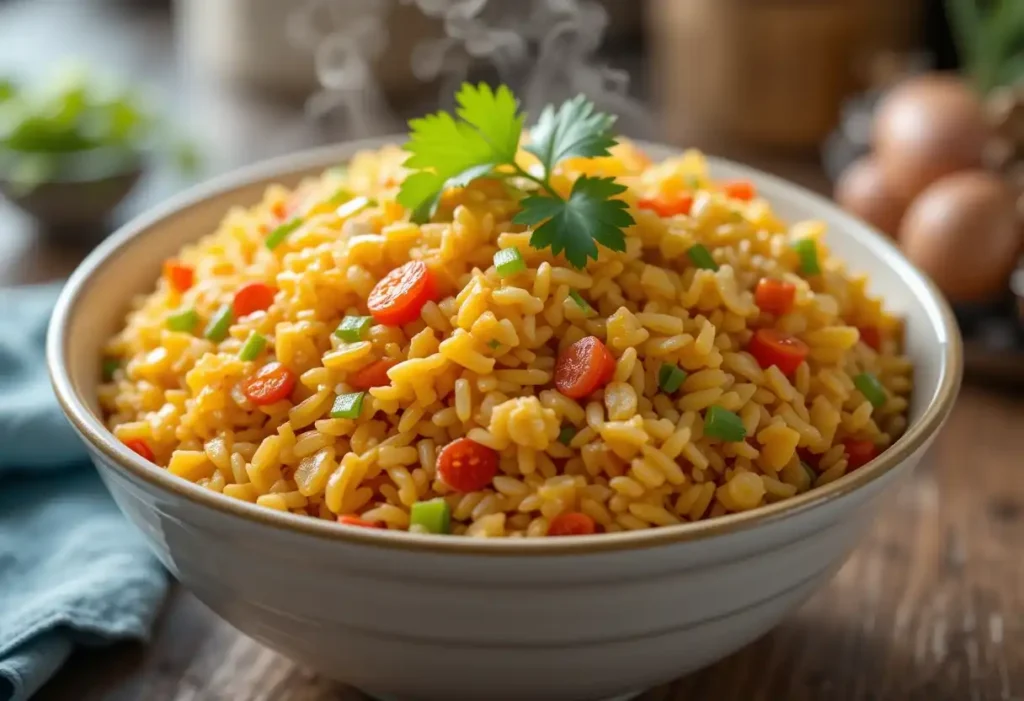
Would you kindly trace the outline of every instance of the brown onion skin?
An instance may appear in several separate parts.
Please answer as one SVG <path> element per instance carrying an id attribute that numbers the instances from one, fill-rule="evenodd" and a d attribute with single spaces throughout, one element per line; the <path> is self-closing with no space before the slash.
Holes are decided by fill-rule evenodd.
<path id="1" fill-rule="evenodd" d="M 910 206 L 902 223 L 899 237 L 901 246 L 910 260 L 932 278 L 951 301 L 962 302 L 991 300 L 1005 293 L 1008 277 L 1016 265 L 1021 239 L 1012 193 L 1001 179 L 985 171 L 969 171 L 948 176 L 928 187 Z"/>
<path id="2" fill-rule="evenodd" d="M 981 166 L 984 148 L 992 134 L 981 99 L 966 83 L 957 77 L 941 74 L 925 74 L 900 83 L 884 97 L 877 110 L 874 123 L 873 139 L 876 157 L 884 171 L 886 180 L 898 195 L 908 200 L 920 193 L 931 183 L 948 174 Z"/>
<path id="3" fill-rule="evenodd" d="M 836 184 L 834 196 L 841 207 L 893 238 L 897 236 L 900 223 L 908 206 L 906 200 L 896 193 L 886 180 L 884 173 L 877 159 L 872 156 L 866 156 L 852 163 L 843 173 Z"/>

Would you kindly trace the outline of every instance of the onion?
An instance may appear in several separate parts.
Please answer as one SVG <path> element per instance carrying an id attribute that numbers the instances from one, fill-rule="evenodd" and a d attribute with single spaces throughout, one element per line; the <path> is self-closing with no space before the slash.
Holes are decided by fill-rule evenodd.
<path id="1" fill-rule="evenodd" d="M 962 80 L 953 76 L 938 74 L 926 74 L 908 80 L 893 89 L 882 101 L 876 113 L 873 136 L 875 151 L 888 182 L 900 196 L 909 200 L 937 179 L 957 171 L 980 167 L 985 146 L 991 132 L 981 100 Z"/>
<path id="2" fill-rule="evenodd" d="M 836 200 L 843 208 L 892 237 L 896 236 L 907 206 L 906 201 L 892 189 L 886 181 L 878 160 L 870 155 L 856 161 L 845 170 L 837 183 L 834 195 Z"/>
<path id="3" fill-rule="evenodd" d="M 899 234 L 901 246 L 910 260 L 928 274 L 952 301 L 984 301 L 1005 293 L 1008 278 L 1016 264 L 1021 242 L 1012 193 L 1001 179 L 985 171 L 968 171 L 943 178 L 929 187 L 912 203 L 903 220 Z"/>

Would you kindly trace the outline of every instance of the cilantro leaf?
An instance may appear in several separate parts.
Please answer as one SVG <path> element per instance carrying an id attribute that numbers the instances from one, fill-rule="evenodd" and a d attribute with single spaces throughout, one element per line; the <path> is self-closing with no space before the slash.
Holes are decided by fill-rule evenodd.
<path id="1" fill-rule="evenodd" d="M 463 186 L 500 165 L 514 162 L 521 134 L 524 115 L 518 112 L 518 103 L 506 85 L 494 90 L 482 83 L 476 86 L 465 83 L 456 95 L 458 121 L 445 111 L 410 121 L 410 138 L 404 149 L 410 154 L 404 165 L 407 169 L 419 171 L 403 182 L 396 200 L 412 212 L 411 219 L 420 224 L 428 220 L 444 190 L 452 187 Z"/>
<path id="2" fill-rule="evenodd" d="M 634 223 L 626 202 L 612 198 L 624 192 L 626 187 L 615 182 L 614 178 L 581 176 L 575 182 L 567 200 L 539 194 L 530 195 L 521 201 L 521 211 L 512 219 L 516 223 L 535 227 L 529 244 L 537 250 L 549 246 L 554 254 L 564 253 L 567 260 L 576 268 L 584 267 L 588 258 L 598 259 L 597 242 L 612 250 L 625 251 L 624 228 Z"/>
<path id="3" fill-rule="evenodd" d="M 594 105 L 581 94 L 556 109 L 549 105 L 542 112 L 535 127 L 531 131 L 531 144 L 524 148 L 539 158 L 548 172 L 559 162 L 570 157 L 592 157 L 609 155 L 609 149 L 616 143 L 611 131 L 616 117 L 597 112 Z"/>
<path id="4" fill-rule="evenodd" d="M 507 86 L 501 84 L 495 92 L 487 84 L 481 83 L 474 89 L 466 83 L 456 96 L 458 106 L 456 112 L 459 117 L 477 130 L 490 146 L 501 162 L 510 163 L 514 161 L 518 150 L 525 115 L 519 112 L 516 98 Z"/>

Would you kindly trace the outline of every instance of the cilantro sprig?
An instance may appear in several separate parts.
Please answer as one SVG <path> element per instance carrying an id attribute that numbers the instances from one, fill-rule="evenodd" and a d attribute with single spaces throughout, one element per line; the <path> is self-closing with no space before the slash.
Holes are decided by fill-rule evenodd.
<path id="1" fill-rule="evenodd" d="M 410 121 L 410 139 L 404 147 L 410 155 L 403 165 L 414 172 L 403 181 L 397 201 L 411 211 L 411 219 L 419 224 L 430 220 L 445 189 L 463 186 L 482 176 L 521 178 L 536 187 L 520 201 L 520 209 L 512 221 L 534 228 L 529 244 L 536 249 L 549 248 L 555 255 L 562 254 L 574 267 L 583 268 L 589 258 L 598 259 L 598 243 L 614 251 L 625 251 L 624 229 L 634 223 L 625 202 L 615 198 L 627 189 L 612 178 L 581 176 L 575 181 L 567 198 L 559 194 L 550 181 L 557 164 L 569 158 L 606 156 L 616 142 L 613 134 L 614 116 L 602 114 L 582 95 L 543 111 L 533 129 L 531 142 L 525 149 L 539 158 L 540 173 L 530 172 L 515 162 L 525 118 L 513 93 L 504 84 L 493 91 L 487 84 L 465 84 L 457 92 L 455 116 L 443 111 Z"/>

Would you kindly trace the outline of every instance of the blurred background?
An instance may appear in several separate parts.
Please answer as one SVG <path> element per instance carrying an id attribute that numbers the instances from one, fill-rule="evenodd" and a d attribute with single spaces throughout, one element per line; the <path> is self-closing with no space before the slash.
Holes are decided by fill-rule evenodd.
<path id="1" fill-rule="evenodd" d="M 263 0 L 0 0 L 0 193 L 0 284 L 11 285 L 62 277 L 117 224 L 194 182 L 257 160 L 339 140 L 401 132 L 408 116 L 449 105 L 454 87 L 467 78 L 510 83 L 533 115 L 543 104 L 582 92 L 619 117 L 620 131 L 629 136 L 695 147 L 755 165 L 829 195 L 894 238 L 953 300 L 969 343 L 970 371 L 1004 378 L 1024 375 L 1023 279 L 1017 264 L 1021 246 L 1024 126 L 1024 0 Z"/>

